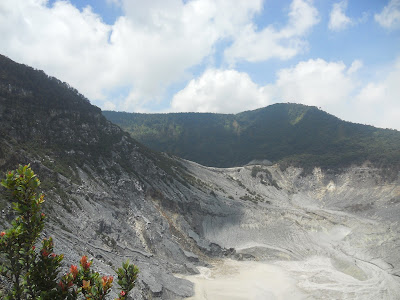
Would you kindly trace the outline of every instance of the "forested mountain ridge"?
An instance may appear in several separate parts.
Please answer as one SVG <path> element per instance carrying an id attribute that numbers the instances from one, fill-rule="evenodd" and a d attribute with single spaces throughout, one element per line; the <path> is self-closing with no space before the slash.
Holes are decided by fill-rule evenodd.
<path id="1" fill-rule="evenodd" d="M 180 243 L 185 240 L 185 251 L 199 251 L 197 246 L 186 241 L 187 236 L 180 232 L 180 241 L 176 241 L 168 227 L 173 227 L 175 231 L 179 226 L 167 220 L 169 212 L 163 208 L 164 203 L 158 203 L 163 199 L 174 213 L 187 206 L 182 202 L 179 207 L 174 201 L 180 202 L 192 198 L 190 186 L 184 179 L 186 173 L 179 163 L 163 154 L 152 151 L 136 141 L 128 134 L 105 118 L 98 107 L 94 106 L 82 95 L 67 84 L 47 75 L 42 71 L 15 62 L 0 54 L 0 177 L 4 176 L 5 172 L 29 163 L 42 182 L 41 189 L 46 195 L 44 210 L 48 217 L 44 235 L 53 237 L 55 241 L 55 252 L 65 254 L 65 261 L 70 263 L 78 261 L 83 254 L 96 258 L 96 265 L 108 274 L 113 274 L 112 268 L 128 257 L 142 269 L 134 299 L 148 299 L 156 296 L 165 299 L 178 299 L 192 295 L 192 287 L 189 282 L 172 276 L 171 272 L 190 273 L 190 267 L 184 267 L 189 261 Z M 8 228 L 13 217 L 11 206 L 2 187 L 0 193 L 0 230 Z"/>
<path id="2" fill-rule="evenodd" d="M 299 166 L 310 170 L 316 166 L 326 169 L 336 169 L 356 165 L 360 165 L 368 161 L 380 167 L 400 168 L 400 132 L 395 130 L 381 129 L 366 125 L 356 124 L 344 121 L 315 107 L 289 103 L 281 103 L 251 111 L 234 114 L 188 113 L 148 114 L 103 111 L 104 115 L 111 121 L 126 130 L 136 139 L 153 149 L 170 153 L 208 166 L 229 167 L 244 165 L 254 159 L 267 159 L 273 162 L 278 162 L 284 167 L 290 165 Z"/>
<path id="3" fill-rule="evenodd" d="M 328 297 L 339 299 L 355 298 L 366 299 L 400 299 L 400 259 L 398 253 L 400 232 L 397 225 L 400 207 L 400 176 L 390 181 L 381 174 L 383 170 L 372 167 L 349 167 L 342 173 L 325 172 L 317 167 L 310 174 L 302 174 L 301 168 L 258 165 L 224 169 L 210 168 L 148 149 L 102 115 L 100 109 L 91 105 L 87 99 L 67 84 L 38 71 L 0 56 L 0 173 L 15 169 L 17 165 L 29 163 L 42 182 L 41 188 L 47 197 L 44 206 L 46 221 L 44 236 L 54 237 L 56 254 L 65 253 L 65 263 L 75 263 L 83 254 L 93 257 L 95 266 L 102 274 L 111 275 L 115 267 L 128 258 L 140 268 L 138 284 L 129 296 L 137 300 L 151 299 L 166 300 L 186 299 L 195 293 L 194 284 L 184 279 L 205 270 L 211 272 L 228 258 L 235 260 L 252 260 L 258 264 L 281 264 L 291 282 L 297 282 L 303 292 L 317 299 Z M 227 123 L 223 114 L 217 121 L 236 137 L 245 138 L 250 131 L 256 137 L 258 126 L 251 126 L 257 118 L 262 123 L 266 118 L 256 110 L 253 115 Z M 1 193 L 5 190 L 0 188 L 0 231 L 8 229 L 13 218 L 10 200 Z M 287 123 L 297 125 L 308 119 L 308 107 L 289 114 Z M 215 138 L 209 141 L 200 135 L 209 150 L 212 143 L 218 145 Z M 279 129 L 279 118 L 270 118 L 269 123 Z M 258 275 L 260 287 L 269 280 Z M 0 290 L 5 288 L 4 281 L 0 275 Z M 204 124 L 202 117 L 198 115 L 197 123 Z M 225 289 L 226 295 L 232 295 L 232 289 Z M 207 114 L 211 121 L 213 114 Z"/>

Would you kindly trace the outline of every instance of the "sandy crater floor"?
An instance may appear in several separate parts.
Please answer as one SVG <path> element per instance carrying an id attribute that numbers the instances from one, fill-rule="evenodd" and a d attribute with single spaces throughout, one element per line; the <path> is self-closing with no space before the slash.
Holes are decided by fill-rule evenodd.
<path id="1" fill-rule="evenodd" d="M 289 273 L 279 266 L 259 262 L 249 261 L 236 261 L 228 259 L 214 265 L 214 268 L 210 268 L 200 267 L 198 271 L 202 272 L 198 275 L 183 277 L 195 283 L 195 296 L 187 299 L 196 300 L 214 299 L 227 300 L 240 300 L 244 299 L 251 300 L 261 299 L 270 300 L 274 299 L 279 300 L 290 299 L 294 300 L 307 299 L 296 285 L 296 281 L 291 278 Z"/>
<path id="2" fill-rule="evenodd" d="M 178 276 L 189 280 L 195 284 L 195 296 L 187 299 L 194 300 L 265 300 L 340 299 L 358 299 L 362 300 L 373 299 L 379 299 L 396 300 L 400 296 L 396 291 L 397 284 L 392 277 L 378 268 L 370 265 L 365 265 L 360 268 L 356 266 L 343 266 L 344 263 L 325 257 L 313 257 L 303 261 L 285 261 L 270 263 L 251 261 L 237 261 L 228 259 L 215 263 L 212 268 L 199 267 L 200 275 Z"/>

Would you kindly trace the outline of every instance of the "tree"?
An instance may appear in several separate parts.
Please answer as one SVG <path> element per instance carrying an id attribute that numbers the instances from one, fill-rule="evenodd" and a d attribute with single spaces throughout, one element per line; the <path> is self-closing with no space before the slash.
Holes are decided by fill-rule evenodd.
<path id="1" fill-rule="evenodd" d="M 72 265 L 68 273 L 60 277 L 59 273 L 63 258 L 62 254 L 58 255 L 53 252 L 54 245 L 52 238 L 42 240 L 41 248 L 37 250 L 35 246 L 44 226 L 45 214 L 41 212 L 41 206 L 44 201 L 44 195 L 36 192 L 41 182 L 30 167 L 26 165 L 6 174 L 6 178 L 0 184 L 11 192 L 12 208 L 18 216 L 12 221 L 10 228 L 0 233 L 0 271 L 1 275 L 9 278 L 12 283 L 11 289 L 4 291 L 2 296 L 6 299 L 38 299 L 42 300 L 59 299 L 88 299 L 95 300 L 106 299 L 106 295 L 110 292 L 113 282 L 113 276 L 102 276 L 91 269 L 92 261 L 88 261 L 87 256 L 82 256 L 79 267 Z M 139 269 L 127 261 L 117 271 L 120 294 L 118 300 L 125 300 L 130 290 L 134 288 Z"/>

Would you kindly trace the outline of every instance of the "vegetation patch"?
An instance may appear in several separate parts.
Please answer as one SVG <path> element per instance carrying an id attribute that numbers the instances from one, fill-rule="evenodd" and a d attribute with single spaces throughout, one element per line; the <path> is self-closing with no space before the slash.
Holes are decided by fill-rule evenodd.
<path id="1" fill-rule="evenodd" d="M 311 173 L 315 167 L 320 167 L 324 170 L 333 170 L 339 172 L 352 165 L 360 165 L 369 160 L 374 166 L 400 171 L 400 132 L 395 130 L 381 129 L 370 126 L 345 122 L 315 107 L 289 103 L 282 103 L 255 110 L 236 114 L 184 113 L 158 114 L 145 114 L 104 111 L 103 114 L 110 120 L 129 132 L 133 137 L 154 150 L 162 151 L 209 166 L 220 167 L 229 167 L 242 166 L 255 159 L 267 159 L 274 163 L 279 163 L 285 170 L 289 165 L 303 168 L 305 174 Z"/>

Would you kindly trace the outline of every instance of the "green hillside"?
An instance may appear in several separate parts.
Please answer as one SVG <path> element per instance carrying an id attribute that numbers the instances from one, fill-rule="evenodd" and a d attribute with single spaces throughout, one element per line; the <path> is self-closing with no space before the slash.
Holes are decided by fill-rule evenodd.
<path id="1" fill-rule="evenodd" d="M 395 130 L 381 129 L 370 126 L 346 122 L 315 107 L 289 103 L 287 104 L 276 104 L 252 111 L 248 111 L 237 114 L 185 113 L 155 114 L 145 114 L 104 111 L 103 113 L 109 120 L 125 129 L 136 139 L 153 149 L 170 153 L 208 166 L 229 167 L 243 165 L 254 159 L 267 159 L 273 162 L 280 162 L 283 167 L 289 165 L 300 166 L 308 170 L 315 166 L 319 166 L 326 169 L 336 169 L 354 164 L 361 164 L 368 161 L 379 167 L 385 167 L 398 170 L 400 165 L 400 132 Z"/>
<path id="2" fill-rule="evenodd" d="M 120 142 L 123 136 L 131 137 L 109 121 L 101 114 L 101 109 L 90 104 L 89 100 L 67 84 L 53 77 L 46 75 L 43 71 L 37 70 L 25 65 L 16 63 L 4 56 L 0 55 L 0 171 L 14 169 L 16 165 L 32 161 L 40 161 L 50 169 L 69 178 L 77 178 L 76 166 L 83 168 L 89 165 L 95 166 L 108 159 L 112 156 L 113 147 Z M 130 153 L 119 154 L 117 158 L 125 166 Z M 39 170 L 39 176 L 45 179 L 49 172 L 42 174 Z M 139 144 L 137 148 L 143 148 Z M 50 182 L 49 178 L 44 182 Z M 55 158 L 54 162 L 50 157 Z"/>

